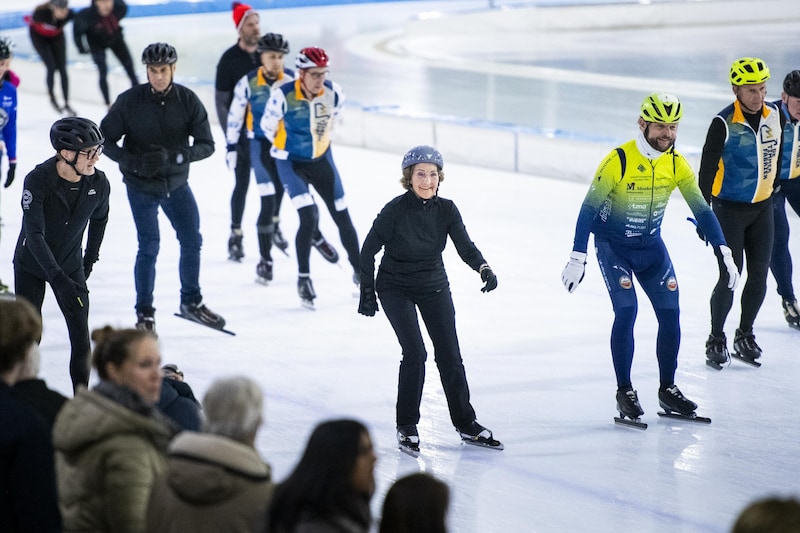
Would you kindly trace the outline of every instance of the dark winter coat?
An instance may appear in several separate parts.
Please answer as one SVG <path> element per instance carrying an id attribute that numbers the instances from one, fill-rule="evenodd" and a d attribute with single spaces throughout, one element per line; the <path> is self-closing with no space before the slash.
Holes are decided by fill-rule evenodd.
<path id="1" fill-rule="evenodd" d="M 57 418 L 53 433 L 53 445 L 56 451 L 56 461 L 59 501 L 64 523 L 64 531 L 132 533 L 145 533 L 147 503 L 155 480 L 166 469 L 166 448 L 176 431 L 157 410 L 147 405 L 130 390 L 102 381 L 92 392 L 80 387 L 74 398 L 65 405 Z"/>
<path id="2" fill-rule="evenodd" d="M 191 431 L 199 431 L 201 426 L 202 418 L 201 408 L 199 403 L 196 399 L 190 386 L 183 382 L 169 378 L 163 378 L 162 383 L 160 399 L 156 406 L 161 412 L 169 417 L 183 429 Z"/>
<path id="3" fill-rule="evenodd" d="M 73 36 L 76 46 L 81 53 L 95 52 L 105 50 L 123 38 L 122 28 L 118 22 L 127 15 L 128 7 L 124 0 L 115 0 L 111 14 L 104 17 L 100 15 L 94 3 L 76 14 L 73 24 Z"/>
<path id="4" fill-rule="evenodd" d="M 24 531 L 54 533 L 61 531 L 61 518 L 59 514 L 53 453 L 50 438 L 43 424 L 34 412 L 15 398 L 10 387 L 0 380 L 0 530 L 11 532 Z"/>
<path id="5" fill-rule="evenodd" d="M 56 417 L 67 400 L 67 397 L 56 391 L 48 388 L 44 380 L 35 378 L 18 381 L 15 383 L 13 388 L 15 397 L 22 403 L 26 405 L 39 415 L 47 430 L 48 438 L 52 432 Z"/>
<path id="6" fill-rule="evenodd" d="M 379 213 L 363 243 L 360 258 L 361 285 L 365 287 L 375 286 L 378 293 L 387 289 L 397 289 L 411 293 L 427 293 L 440 290 L 449 286 L 442 258 L 442 253 L 450 236 L 461 259 L 477 272 L 485 262 L 481 253 L 470 239 L 457 208 L 452 201 L 436 196 L 429 200 L 422 200 L 410 189 L 404 194 L 393 199 Z M 375 256 L 381 247 L 385 249 L 376 280 L 374 274 Z"/>
<path id="7" fill-rule="evenodd" d="M 30 34 L 32 39 L 41 38 L 53 41 L 58 39 L 63 41 L 64 37 L 63 27 L 75 17 L 75 10 L 68 9 L 66 18 L 62 19 L 56 19 L 49 2 L 37 5 L 31 16 L 27 14 L 24 18 L 25 22 L 30 26 Z"/>
<path id="8" fill-rule="evenodd" d="M 148 82 L 130 89 L 120 94 L 99 126 L 105 137 L 105 155 L 118 162 L 126 184 L 142 192 L 162 196 L 166 196 L 188 181 L 189 163 L 210 157 L 214 151 L 214 143 L 205 108 L 195 93 L 181 85 L 173 84 L 165 96 L 154 94 Z M 143 175 L 140 168 L 140 155 L 162 149 L 166 155 L 166 163 L 151 176 Z M 124 137 L 122 147 L 117 144 Z M 194 143 L 189 144 L 190 137 Z"/>
<path id="9" fill-rule="evenodd" d="M 259 456 L 256 450 L 252 447 L 218 435 L 190 432 L 183 432 L 170 443 L 167 472 L 160 476 L 154 487 L 148 508 L 147 529 L 148 533 L 218 533 L 250 533 L 263 530 L 268 505 L 273 489 L 270 467 Z"/>
<path id="10" fill-rule="evenodd" d="M 81 191 L 73 211 L 71 211 L 65 187 L 72 184 L 59 177 L 56 167 L 56 158 L 54 157 L 36 166 L 25 178 L 22 199 L 23 220 L 13 260 L 15 267 L 48 281 L 61 271 L 69 275 L 83 268 L 82 248 L 84 233 L 88 224 L 88 234 L 85 254 L 86 262 L 92 264 L 97 261 L 108 218 L 109 208 L 110 186 L 104 173 L 96 168 L 93 176 L 83 176 L 80 182 Z"/>

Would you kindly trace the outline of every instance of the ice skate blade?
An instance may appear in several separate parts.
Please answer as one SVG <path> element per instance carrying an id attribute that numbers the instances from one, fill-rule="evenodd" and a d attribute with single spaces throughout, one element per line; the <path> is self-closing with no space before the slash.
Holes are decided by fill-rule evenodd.
<path id="1" fill-rule="evenodd" d="M 636 429 L 642 430 L 646 430 L 649 424 L 642 422 L 640 418 L 627 418 L 622 415 L 619 416 L 614 418 L 615 424 Z"/>
<path id="2" fill-rule="evenodd" d="M 313 300 L 309 300 L 301 299 L 301 306 L 306 309 L 314 311 L 315 309 L 314 303 Z"/>
<path id="3" fill-rule="evenodd" d="M 744 356 L 737 352 L 734 352 L 730 354 L 734 358 L 750 365 L 757 368 L 761 366 L 761 363 L 753 359 Z"/>
<path id="4" fill-rule="evenodd" d="M 236 333 L 227 329 L 214 327 L 201 322 L 196 321 L 189 317 L 179 313 L 174 313 L 174 316 L 181 318 L 187 321 L 207 328 L 213 330 L 221 332 L 232 336 L 236 336 Z"/>
<path id="5" fill-rule="evenodd" d="M 411 457 L 416 458 L 420 457 L 420 451 L 419 447 L 414 447 L 402 444 L 398 444 L 398 449 L 402 452 Z"/>
<path id="6" fill-rule="evenodd" d="M 501 451 L 504 450 L 504 446 L 501 442 L 494 439 L 486 439 L 482 438 L 474 439 L 462 438 L 462 444 Z"/>
<path id="7" fill-rule="evenodd" d="M 268 280 L 259 276 L 257 276 L 255 280 L 256 283 L 261 285 L 268 286 L 271 282 L 271 280 Z"/>
<path id="8" fill-rule="evenodd" d="M 708 359 L 706 361 L 706 365 L 720 372 L 723 368 L 721 363 L 717 363 Z"/>
<path id="9" fill-rule="evenodd" d="M 695 412 L 688 415 L 684 415 L 677 412 L 666 410 L 657 412 L 660 417 L 677 419 L 690 421 L 694 422 L 707 424 L 711 424 L 711 419 L 707 417 L 698 416 Z"/>

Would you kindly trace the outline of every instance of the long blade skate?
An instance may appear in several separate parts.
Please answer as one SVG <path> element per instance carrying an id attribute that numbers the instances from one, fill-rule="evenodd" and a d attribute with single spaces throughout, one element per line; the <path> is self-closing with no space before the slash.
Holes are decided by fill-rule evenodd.
<path id="1" fill-rule="evenodd" d="M 722 364 L 706 359 L 706 365 L 718 371 L 721 371 L 723 367 L 722 368 Z"/>
<path id="2" fill-rule="evenodd" d="M 615 423 L 621 426 L 628 427 L 641 430 L 647 430 L 648 424 L 641 421 L 640 417 L 630 418 L 625 416 L 624 414 L 620 413 L 620 415 L 614 418 Z"/>
<path id="3" fill-rule="evenodd" d="M 414 458 L 418 458 L 420 455 L 420 449 L 418 445 L 419 444 L 403 442 L 398 442 L 398 449 L 402 452 Z"/>
<path id="4" fill-rule="evenodd" d="M 711 418 L 699 416 L 694 412 L 686 415 L 676 412 L 668 410 L 664 410 L 657 413 L 660 417 L 677 419 L 690 421 L 699 423 L 710 424 L 711 422 Z"/>
<path id="5" fill-rule="evenodd" d="M 750 365 L 757 368 L 761 366 L 761 363 L 752 358 L 746 356 L 742 354 L 737 351 L 733 351 L 731 354 L 732 357 Z"/>
<path id="6" fill-rule="evenodd" d="M 227 329 L 214 327 L 210 325 L 206 324 L 202 322 L 199 322 L 188 316 L 175 312 L 174 316 L 181 318 L 195 324 L 206 327 L 209 329 L 221 332 L 232 336 L 236 336 L 236 333 Z"/>
<path id="7" fill-rule="evenodd" d="M 504 449 L 504 445 L 499 441 L 493 438 L 489 439 L 482 437 L 474 437 L 470 438 L 466 437 L 462 437 L 462 443 L 468 445 L 492 449 L 500 451 Z"/>

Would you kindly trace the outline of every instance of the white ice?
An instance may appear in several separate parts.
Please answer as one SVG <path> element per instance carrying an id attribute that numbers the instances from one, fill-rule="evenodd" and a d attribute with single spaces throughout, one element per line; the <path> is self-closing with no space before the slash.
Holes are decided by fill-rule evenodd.
<path id="1" fill-rule="evenodd" d="M 457 202 L 471 236 L 499 276 L 499 289 L 483 295 L 479 278 L 448 248 L 445 260 L 456 305 L 460 341 L 477 416 L 507 447 L 501 452 L 462 446 L 451 425 L 431 352 L 420 423 L 422 454 L 418 461 L 396 451 L 394 431 L 394 407 L 400 347 L 382 312 L 372 319 L 357 315 L 350 267 L 331 266 L 312 251 L 312 276 L 318 296 L 316 312 L 301 309 L 296 293 L 296 261 L 275 251 L 275 280 L 268 288 L 254 283 L 258 252 L 254 227 L 258 208 L 255 190 L 251 188 L 245 215 L 245 259 L 240 265 L 226 260 L 232 178 L 219 151 L 209 159 L 193 164 L 190 182 L 200 206 L 204 246 L 201 279 L 206 304 L 223 315 L 238 336 L 230 337 L 171 316 L 178 307 L 177 240 L 164 217 L 155 301 L 163 360 L 179 364 L 199 397 L 217 376 L 243 373 L 258 380 L 266 394 L 266 422 L 256 445 L 279 481 L 290 472 L 316 422 L 335 417 L 355 417 L 369 425 L 378 453 L 373 511 L 377 517 L 386 488 L 399 476 L 423 469 L 447 481 L 453 490 L 449 521 L 452 532 L 649 531 L 727 531 L 740 510 L 755 497 L 798 494 L 800 375 L 796 352 L 800 333 L 785 326 L 773 278 L 754 331 L 765 353 L 760 370 L 735 362 L 718 373 L 704 364 L 703 345 L 709 330 L 708 298 L 716 277 L 716 261 L 685 220 L 689 212 L 679 195 L 674 197 L 662 228 L 681 286 L 683 335 L 676 383 L 714 422 L 709 426 L 657 418 L 658 374 L 654 352 L 656 322 L 646 297 L 641 298 L 633 376 L 650 427 L 644 432 L 615 426 L 614 381 L 608 342 L 613 313 L 592 253 L 585 280 L 574 294 L 566 293 L 559 278 L 571 248 L 573 227 L 587 185 L 447 163 L 440 194 Z M 111 217 L 99 259 L 91 278 L 91 326 L 131 327 L 135 319 L 132 267 L 136 252 L 136 237 L 119 170 L 105 157 L 98 164 L 113 184 Z M 53 155 L 46 132 L 56 118 L 42 93 L 43 67 L 21 61 L 13 65 L 23 76 L 19 112 L 19 166 L 17 182 L 1 192 L 0 279 L 13 282 L 11 260 L 21 220 L 19 204 L 23 178 L 35 164 Z M 398 186 L 400 153 L 382 153 L 339 145 L 333 147 L 354 222 L 362 240 L 381 206 L 403 191 Z M 50 293 L 45 301 L 42 375 L 53 388 L 71 396 L 68 372 L 69 344 L 61 315 Z M 93 71 L 72 75 L 75 105 L 83 115 L 98 121 L 103 117 Z M 288 200 L 281 213 L 285 235 L 293 237 L 298 221 Z M 343 252 L 330 217 L 322 210 L 322 231 Z M 726 327 L 730 338 L 738 322 L 738 298 Z M 217 124 L 213 125 L 218 147 L 224 144 Z M 630 115 L 635 116 L 638 102 L 630 102 Z M 792 250 L 800 245 L 793 235 Z"/>

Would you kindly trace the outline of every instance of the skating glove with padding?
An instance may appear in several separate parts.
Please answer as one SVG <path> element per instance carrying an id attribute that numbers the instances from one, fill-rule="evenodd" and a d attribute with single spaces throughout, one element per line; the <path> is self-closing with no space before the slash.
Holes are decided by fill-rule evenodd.
<path id="1" fill-rule="evenodd" d="M 8 188 L 13 182 L 15 177 L 16 168 L 17 164 L 15 160 L 9 162 L 9 168 L 7 172 L 6 180 L 4 184 L 4 188 Z"/>
<path id="2" fill-rule="evenodd" d="M 562 282 L 567 290 L 571 293 L 574 291 L 581 282 L 585 273 L 585 267 L 587 254 L 583 252 L 574 251 L 570 254 L 570 258 L 562 273 Z"/>
<path id="3" fill-rule="evenodd" d="M 378 310 L 378 304 L 374 287 L 369 286 L 365 286 L 362 284 L 360 288 L 360 297 L 358 311 L 360 314 L 371 317 L 375 315 Z"/>
<path id="4" fill-rule="evenodd" d="M 63 312 L 67 315 L 76 315 L 82 312 L 87 302 L 88 289 L 73 280 L 62 271 L 52 279 L 50 283 L 57 300 Z"/>
<path id="5" fill-rule="evenodd" d="M 732 256 L 732 253 L 729 247 L 724 245 L 719 245 L 719 252 L 722 258 L 724 266 L 726 267 L 728 274 L 728 283 L 727 285 L 729 289 L 733 290 L 737 287 L 740 276 L 739 271 Z"/>
<path id="6" fill-rule="evenodd" d="M 485 264 L 480 267 L 479 271 L 481 279 L 485 284 L 481 289 L 481 292 L 488 292 L 496 289 L 498 284 L 496 276 L 488 265 Z"/>
<path id="7" fill-rule="evenodd" d="M 236 167 L 238 155 L 237 150 L 237 146 L 229 144 L 227 145 L 226 162 L 227 166 L 230 171 L 234 171 Z"/>

